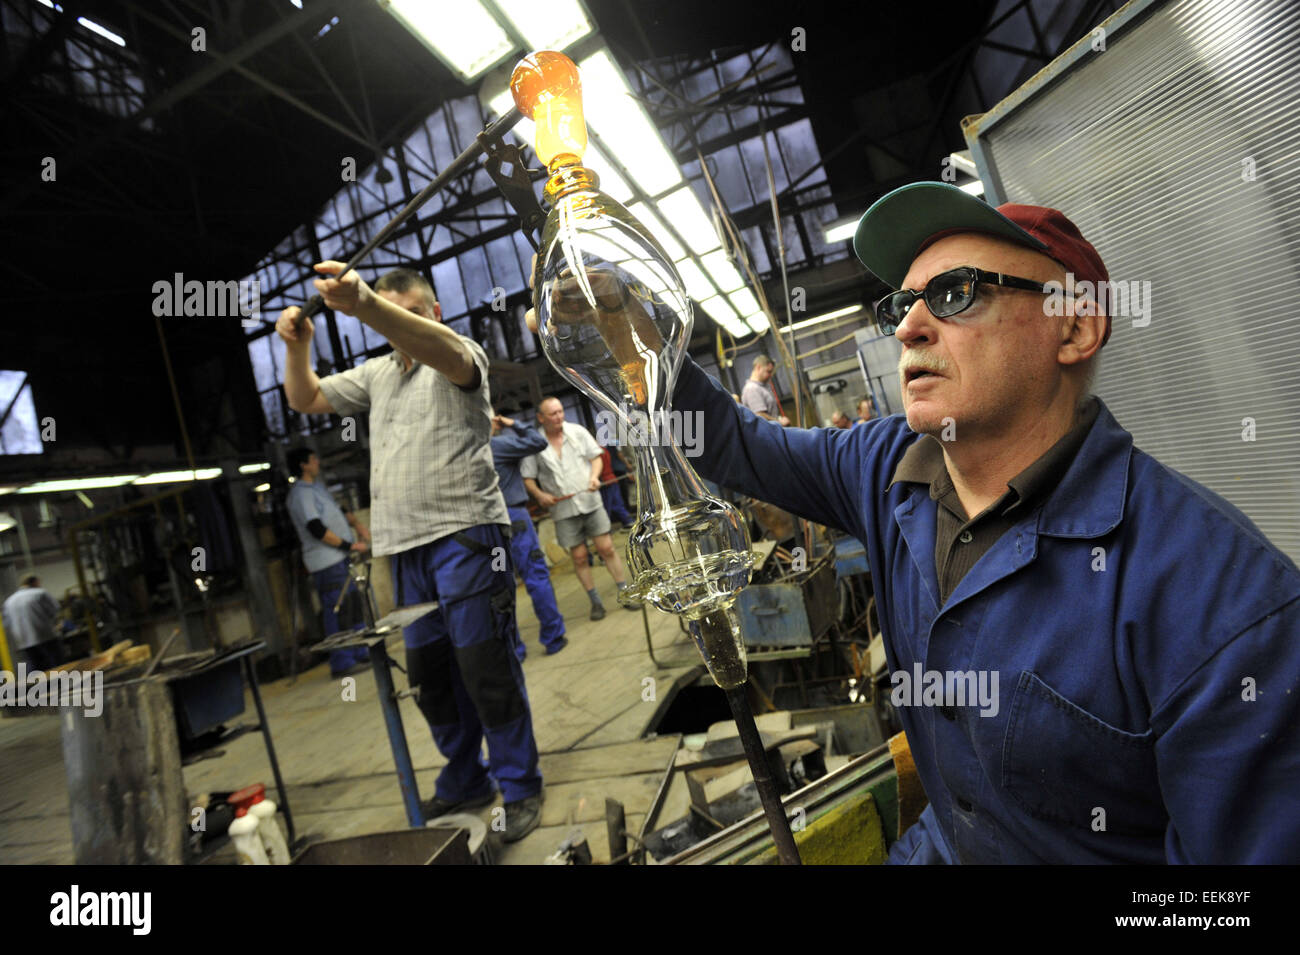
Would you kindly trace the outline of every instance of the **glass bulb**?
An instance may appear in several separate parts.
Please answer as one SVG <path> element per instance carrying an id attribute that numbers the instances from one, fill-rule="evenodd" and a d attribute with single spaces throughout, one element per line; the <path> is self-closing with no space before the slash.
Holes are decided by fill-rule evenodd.
<path id="1" fill-rule="evenodd" d="M 551 176 L 544 193 L 552 206 L 543 229 L 534 278 L 534 301 L 543 351 L 558 371 L 618 422 L 636 459 L 638 518 L 628 540 L 627 563 L 633 578 L 625 599 L 646 600 L 662 611 L 683 615 L 714 679 L 724 689 L 746 681 L 745 651 L 734 603 L 737 592 L 748 584 L 753 558 L 747 527 L 734 507 L 709 494 L 675 442 L 671 397 L 693 328 L 692 306 L 673 263 L 646 228 L 622 205 L 599 190 L 596 177 L 567 154 L 553 151 L 554 129 L 545 132 L 538 121 L 538 155 L 552 149 Z M 579 93 L 575 66 L 572 76 L 555 59 L 563 54 L 537 53 L 520 62 L 510 83 L 518 106 L 527 115 L 540 115 L 544 85 L 561 96 Z"/>
<path id="2" fill-rule="evenodd" d="M 518 64 L 512 74 L 510 89 L 516 104 L 523 115 L 533 120 L 536 128 L 535 150 L 540 161 L 554 174 L 558 165 L 580 162 L 587 146 L 587 134 L 583 110 L 579 74 L 576 66 L 571 59 L 562 53 L 551 51 L 540 51 L 531 54 Z"/>

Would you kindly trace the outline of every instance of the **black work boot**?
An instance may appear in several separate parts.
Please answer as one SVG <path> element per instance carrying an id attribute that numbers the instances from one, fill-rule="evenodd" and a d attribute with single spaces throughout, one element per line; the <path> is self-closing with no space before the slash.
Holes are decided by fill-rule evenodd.
<path id="1" fill-rule="evenodd" d="M 513 843 L 523 838 L 540 825 L 542 796 L 539 794 L 519 801 L 505 804 L 506 828 L 503 838 L 504 843 Z"/>

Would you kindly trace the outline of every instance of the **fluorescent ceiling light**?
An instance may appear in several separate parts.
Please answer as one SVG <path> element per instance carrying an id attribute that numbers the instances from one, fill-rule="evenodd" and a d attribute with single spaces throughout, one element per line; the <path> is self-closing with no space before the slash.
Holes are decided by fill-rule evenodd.
<path id="1" fill-rule="evenodd" d="M 597 176 L 599 188 L 620 203 L 626 203 L 634 197 L 633 190 L 613 164 L 595 143 L 589 142 L 583 161 Z"/>
<path id="2" fill-rule="evenodd" d="M 79 500 L 87 509 L 92 510 L 94 509 L 94 505 L 91 499 L 82 491 L 78 490 L 75 494 Z"/>
<path id="3" fill-rule="evenodd" d="M 473 0 L 381 0 L 385 8 L 422 42 L 460 78 L 468 83 L 516 50 L 516 44 L 486 8 Z"/>
<path id="4" fill-rule="evenodd" d="M 637 202 L 627 205 L 628 211 L 642 221 L 649 230 L 651 234 L 660 244 L 670 260 L 676 261 L 685 257 L 686 252 L 672 235 L 659 217 L 644 203 Z"/>
<path id="5" fill-rule="evenodd" d="M 193 471 L 188 470 L 167 472 L 159 472 L 138 478 L 131 483 L 138 485 L 145 485 L 167 483 L 186 482 L 194 480 L 208 480 L 220 476 L 222 472 L 220 468 L 206 468 Z"/>
<path id="6" fill-rule="evenodd" d="M 625 170 L 648 195 L 655 196 L 682 182 L 680 167 L 665 146 L 659 133 L 639 101 L 633 98 L 622 72 L 606 50 L 601 50 L 580 62 L 585 118 L 610 152 L 620 157 Z"/>
<path id="7" fill-rule="evenodd" d="M 489 108 L 498 116 L 504 116 L 515 104 L 511 91 L 507 87 L 491 97 L 488 101 Z M 530 117 L 526 117 L 513 128 L 514 134 L 530 145 L 532 145 L 534 137 L 534 123 Z"/>
<path id="8" fill-rule="evenodd" d="M 683 187 L 657 201 L 658 212 L 671 223 L 693 253 L 699 256 L 719 248 L 721 244 L 713 225 L 690 186 Z"/>
<path id="9" fill-rule="evenodd" d="M 77 22 L 86 29 L 103 37 L 120 46 L 125 47 L 125 40 L 120 36 L 112 32 L 100 25 L 83 17 L 78 17 Z"/>
<path id="10" fill-rule="evenodd" d="M 797 322 L 790 326 L 781 326 L 781 331 L 795 331 L 842 317 L 863 310 L 861 305 L 852 305 Z"/>
<path id="11" fill-rule="evenodd" d="M 745 316 L 745 320 L 754 333 L 760 334 L 772 327 L 768 317 L 765 313 L 759 312 Z"/>
<path id="12" fill-rule="evenodd" d="M 746 288 L 742 288 L 727 295 L 728 300 L 736 309 L 740 315 L 749 317 L 763 312 L 753 292 Z"/>
<path id="13" fill-rule="evenodd" d="M 699 302 L 717 296 L 718 292 L 714 285 L 694 261 L 688 258 L 682 258 L 674 263 L 689 296 Z"/>
<path id="14" fill-rule="evenodd" d="M 268 483 L 264 483 L 255 487 L 254 490 L 256 493 L 260 493 L 269 491 L 272 486 Z"/>
<path id="15" fill-rule="evenodd" d="M 824 233 L 826 244 L 832 244 L 853 238 L 856 232 L 860 217 L 836 221 L 825 226 Z"/>
<path id="16" fill-rule="evenodd" d="M 741 321 L 739 316 L 728 302 L 720 296 L 716 296 L 700 303 L 700 307 L 716 322 L 726 329 L 732 336 L 742 336 L 748 334 L 748 327 Z"/>
<path id="17" fill-rule="evenodd" d="M 958 188 L 974 196 L 984 196 L 984 186 L 982 181 L 978 180 L 960 185 Z"/>
<path id="18" fill-rule="evenodd" d="M 729 293 L 744 287 L 744 281 L 739 272 L 731 262 L 726 253 L 720 249 L 703 256 L 699 260 L 706 271 L 714 280 L 722 293 Z"/>
<path id="19" fill-rule="evenodd" d="M 116 487 L 130 483 L 138 479 L 140 475 L 117 475 L 90 478 L 53 480 L 36 483 L 19 488 L 16 493 L 26 494 L 49 493 L 63 491 L 74 491 L 80 489 L 86 489 Z"/>
<path id="20" fill-rule="evenodd" d="M 0 533 L 8 530 L 14 527 L 17 523 L 14 517 L 8 513 L 0 513 Z"/>
<path id="21" fill-rule="evenodd" d="M 240 466 L 238 470 L 240 474 L 248 474 L 270 469 L 270 464 L 267 462 L 263 462 L 258 464 L 252 464 Z"/>
<path id="22" fill-rule="evenodd" d="M 592 27 L 581 6 L 576 0 L 493 0 L 496 6 L 524 38 L 531 50 L 562 50 L 577 40 L 591 32 Z"/>

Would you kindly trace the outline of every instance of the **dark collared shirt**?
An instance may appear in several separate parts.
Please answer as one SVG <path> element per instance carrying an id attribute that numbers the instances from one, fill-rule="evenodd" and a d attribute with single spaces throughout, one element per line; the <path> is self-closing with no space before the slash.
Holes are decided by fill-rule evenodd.
<path id="1" fill-rule="evenodd" d="M 1008 482 L 1008 490 L 977 516 L 968 518 L 947 470 L 941 442 L 932 436 L 924 436 L 906 451 L 896 468 L 890 485 L 901 481 L 928 484 L 932 499 L 938 502 L 934 555 L 942 605 L 979 560 L 1028 510 L 1047 498 L 1064 476 L 1097 416 L 1099 408 L 1096 399 L 1090 398 L 1079 414 L 1072 429 L 1037 460 Z"/>

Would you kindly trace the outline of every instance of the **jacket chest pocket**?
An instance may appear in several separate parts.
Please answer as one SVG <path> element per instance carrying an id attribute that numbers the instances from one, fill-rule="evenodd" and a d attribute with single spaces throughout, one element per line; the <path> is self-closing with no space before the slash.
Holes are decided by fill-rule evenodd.
<path id="1" fill-rule="evenodd" d="M 1072 827 L 1127 834 L 1150 834 L 1163 831 L 1169 820 L 1159 792 L 1152 730 L 1138 735 L 1115 728 L 1056 693 L 1032 672 L 1023 671 L 1016 688 L 1003 746 L 1002 785 L 1016 803 L 1036 818 L 1063 823 Z"/>

